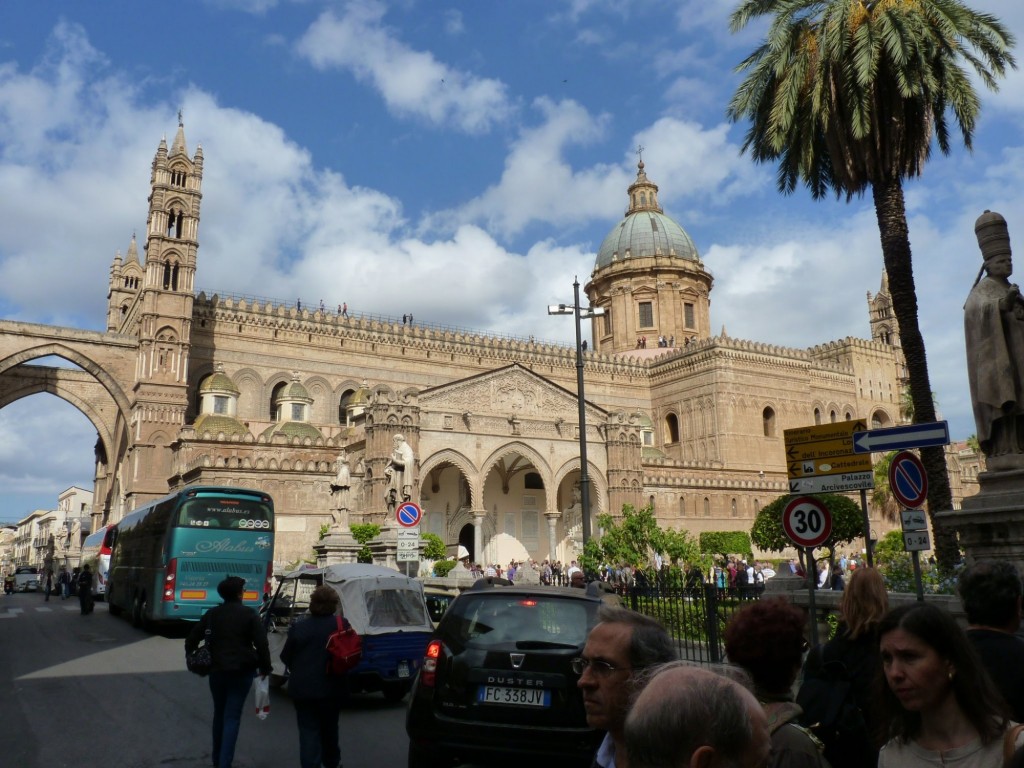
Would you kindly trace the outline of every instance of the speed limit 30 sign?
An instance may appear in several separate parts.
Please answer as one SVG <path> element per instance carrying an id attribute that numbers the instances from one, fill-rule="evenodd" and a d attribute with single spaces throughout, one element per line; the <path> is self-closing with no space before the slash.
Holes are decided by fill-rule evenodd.
<path id="1" fill-rule="evenodd" d="M 832 527 L 831 514 L 823 502 L 811 496 L 799 496 L 790 500 L 784 508 L 782 519 L 783 527 L 786 534 L 798 547 L 817 547 L 830 538 Z"/>

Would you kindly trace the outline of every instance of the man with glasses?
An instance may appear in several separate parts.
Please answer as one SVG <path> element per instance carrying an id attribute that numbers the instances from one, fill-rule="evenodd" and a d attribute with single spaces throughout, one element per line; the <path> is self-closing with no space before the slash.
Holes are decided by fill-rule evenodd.
<path id="1" fill-rule="evenodd" d="M 582 656 L 573 661 L 573 669 L 580 676 L 577 685 L 582 690 L 588 725 L 607 732 L 595 756 L 592 768 L 616 768 L 615 755 L 624 755 L 624 727 L 630 702 L 642 685 L 643 669 L 675 660 L 677 655 L 671 636 L 657 620 L 621 607 L 605 604 L 598 611 L 598 622 L 590 632 Z"/>

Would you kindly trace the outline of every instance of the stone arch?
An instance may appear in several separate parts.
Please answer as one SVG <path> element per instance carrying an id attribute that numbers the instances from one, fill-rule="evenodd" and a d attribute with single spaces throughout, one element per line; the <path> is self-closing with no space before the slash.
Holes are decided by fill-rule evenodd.
<path id="1" fill-rule="evenodd" d="M 481 509 L 483 489 L 479 471 L 470 459 L 463 454 L 453 449 L 444 449 L 431 455 L 420 462 L 419 474 L 421 486 L 427 479 L 432 471 L 446 464 L 453 466 L 461 472 L 468 482 L 471 493 L 471 507 Z"/>
<path id="2" fill-rule="evenodd" d="M 480 466 L 481 492 L 483 482 L 496 465 L 498 461 L 510 454 L 517 454 L 529 460 L 541 475 L 546 489 L 553 487 L 553 476 L 548 463 L 537 450 L 517 440 L 504 445 L 491 453 Z"/>
<path id="3" fill-rule="evenodd" d="M 23 398 L 37 394 L 48 393 L 68 402 L 86 417 L 97 431 L 106 451 L 108 456 L 113 455 L 116 443 L 111 429 L 115 427 L 104 420 L 103 415 L 99 409 L 100 405 L 80 396 L 70 388 L 63 389 L 48 377 L 43 380 L 35 382 L 24 381 L 22 386 L 3 391 L 0 395 L 0 409 Z"/>
<path id="4" fill-rule="evenodd" d="M 314 401 L 310 407 L 309 422 L 319 424 L 332 424 L 337 415 L 334 413 L 335 403 L 332 386 L 326 378 L 320 375 L 314 375 L 302 383 Z"/>
<path id="5" fill-rule="evenodd" d="M 243 368 L 238 371 L 231 378 L 240 391 L 237 408 L 237 417 L 242 420 L 259 420 L 263 413 L 264 383 L 258 372 L 251 368 Z"/>
<path id="6" fill-rule="evenodd" d="M 53 356 L 59 357 L 73 363 L 96 379 L 113 399 L 121 413 L 127 415 L 131 409 L 129 401 L 122 387 L 105 368 L 91 358 L 64 344 L 50 343 L 22 350 L 7 357 L 0 361 L 0 377 L 16 366 L 32 360 Z"/>
<path id="7" fill-rule="evenodd" d="M 593 517 L 605 511 L 608 491 L 607 479 L 588 457 L 588 477 L 595 492 L 590 500 Z M 555 482 L 553 487 L 555 494 L 562 482 L 570 472 L 579 471 L 581 466 L 579 457 L 574 457 L 557 469 L 555 473 Z"/>

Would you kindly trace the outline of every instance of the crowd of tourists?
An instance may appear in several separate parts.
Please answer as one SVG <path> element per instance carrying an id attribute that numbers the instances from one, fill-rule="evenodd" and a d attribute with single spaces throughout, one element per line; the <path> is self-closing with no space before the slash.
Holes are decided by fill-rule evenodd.
<path id="1" fill-rule="evenodd" d="M 657 621 L 616 606 L 603 606 L 582 654 L 580 683 L 589 724 L 608 733 L 592 763 L 599 768 L 672 768 L 686 766 L 732 766 L 739 768 L 920 768 L 935 766 L 966 768 L 1024 768 L 1024 692 L 1024 641 L 1016 634 L 1021 625 L 1022 581 L 1013 563 L 978 562 L 961 574 L 958 589 L 968 623 L 965 629 L 946 609 L 919 601 L 891 608 L 882 577 L 874 568 L 853 567 L 840 603 L 840 624 L 834 636 L 820 647 L 807 648 L 807 613 L 779 595 L 750 602 L 735 613 L 724 629 L 728 664 L 712 668 L 676 660 L 671 637 Z"/>

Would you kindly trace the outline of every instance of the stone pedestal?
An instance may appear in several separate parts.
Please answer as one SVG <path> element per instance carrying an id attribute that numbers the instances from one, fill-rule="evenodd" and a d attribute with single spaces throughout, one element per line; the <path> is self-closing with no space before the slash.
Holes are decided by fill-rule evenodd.
<path id="1" fill-rule="evenodd" d="M 353 537 L 350 530 L 332 528 L 325 537 L 312 547 L 317 554 L 317 565 L 321 567 L 333 564 L 357 562 L 358 554 L 362 547 Z"/>
<path id="2" fill-rule="evenodd" d="M 1024 469 L 982 472 L 978 477 L 980 488 L 979 494 L 964 499 L 961 510 L 951 510 L 938 513 L 936 517 L 940 524 L 950 525 L 958 532 L 960 544 L 965 553 L 969 564 L 978 560 L 995 559 L 1012 561 L 1024 573 Z"/>

